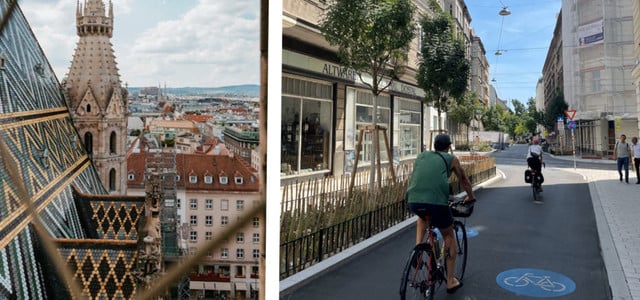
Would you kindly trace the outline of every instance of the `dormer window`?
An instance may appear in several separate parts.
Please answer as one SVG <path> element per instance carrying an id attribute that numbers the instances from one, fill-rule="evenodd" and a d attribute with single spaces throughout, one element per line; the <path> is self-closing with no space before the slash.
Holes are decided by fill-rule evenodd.
<path id="1" fill-rule="evenodd" d="M 243 177 L 237 176 L 235 178 L 235 183 L 238 184 L 243 184 Z"/>
<path id="2" fill-rule="evenodd" d="M 204 180 L 206 184 L 211 184 L 213 180 L 212 176 L 206 176 L 205 175 Z"/>
<path id="3" fill-rule="evenodd" d="M 195 183 L 193 184 L 197 183 L 197 176 L 195 175 L 190 175 L 189 178 L 189 182 L 191 183 Z"/>
<path id="4" fill-rule="evenodd" d="M 219 182 L 221 183 L 219 184 L 228 184 L 228 178 L 225 176 L 220 176 Z"/>

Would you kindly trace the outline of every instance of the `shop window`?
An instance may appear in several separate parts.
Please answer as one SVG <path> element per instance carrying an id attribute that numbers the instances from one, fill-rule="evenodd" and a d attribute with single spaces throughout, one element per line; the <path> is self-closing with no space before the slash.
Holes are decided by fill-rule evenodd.
<path id="1" fill-rule="evenodd" d="M 357 145 L 358 137 L 361 129 L 372 125 L 373 117 L 373 109 L 374 97 L 371 91 L 366 90 L 348 89 L 347 100 L 349 105 L 355 105 L 355 109 L 354 116 L 349 116 L 355 121 L 355 129 L 353 124 L 346 124 L 351 128 L 352 135 L 347 138 L 352 138 L 351 143 L 354 150 Z M 376 119 L 376 124 L 387 129 L 387 138 L 389 137 L 390 131 L 390 99 L 388 95 L 379 95 L 376 99 L 377 106 Z M 374 131 L 368 132 L 366 130 L 363 136 L 362 147 L 359 159 L 359 166 L 370 164 L 373 158 L 374 146 L 373 148 Z M 384 138 L 380 130 L 379 137 L 380 160 L 384 162 L 388 161 L 388 155 L 385 148 Z"/>
<path id="2" fill-rule="evenodd" d="M 292 175 L 317 171 L 327 171 L 331 163 L 331 142 L 333 129 L 333 85 L 283 77 L 282 118 L 281 172 L 285 175 Z"/>
<path id="3" fill-rule="evenodd" d="M 394 138 L 393 145 L 394 155 L 400 159 L 410 158 L 414 158 L 421 152 L 421 132 L 420 128 L 421 118 L 421 103 L 418 101 L 399 98 L 396 98 L 394 108 Z"/>

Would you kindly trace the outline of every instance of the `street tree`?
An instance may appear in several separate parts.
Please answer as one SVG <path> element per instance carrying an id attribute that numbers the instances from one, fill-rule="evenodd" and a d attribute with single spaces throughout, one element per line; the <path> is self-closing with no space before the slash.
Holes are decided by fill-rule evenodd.
<path id="1" fill-rule="evenodd" d="M 564 116 L 564 111 L 568 109 L 568 106 L 564 99 L 563 94 L 559 93 L 549 101 L 546 106 L 543 119 L 544 121 L 543 123 L 545 128 L 550 131 L 553 131 L 555 127 L 557 120 L 557 116 Z"/>
<path id="2" fill-rule="evenodd" d="M 433 105 L 437 110 L 438 130 L 442 130 L 441 114 L 448 111 L 450 104 L 450 97 L 457 101 L 461 99 L 467 90 L 470 64 L 466 56 L 464 41 L 454 35 L 453 22 L 451 15 L 443 11 L 435 1 L 431 1 L 430 6 L 435 15 L 424 15 L 420 22 L 423 34 L 421 41 L 421 52 L 418 70 L 416 77 L 418 84 L 426 93 L 425 102 Z"/>
<path id="3" fill-rule="evenodd" d="M 482 118 L 482 123 L 485 130 L 492 131 L 502 131 L 501 125 L 503 124 L 502 115 L 505 110 L 502 106 L 492 105 L 483 113 Z"/>
<path id="4" fill-rule="evenodd" d="M 467 145 L 470 145 L 469 138 L 469 131 L 471 124 L 475 118 L 475 114 L 477 110 L 481 110 L 484 115 L 485 109 L 480 103 L 475 93 L 468 92 L 451 106 L 449 110 L 448 117 L 454 122 L 460 124 L 464 124 L 466 128 L 466 141 Z"/>
<path id="5" fill-rule="evenodd" d="M 415 25 L 413 19 L 415 8 L 410 0 L 363 0 L 359 1 L 345 0 L 335 0 L 330 3 L 320 23 L 320 30 L 329 44 L 338 48 L 337 54 L 344 67 L 355 70 L 361 82 L 370 88 L 373 95 L 372 126 L 377 127 L 377 96 L 391 85 L 392 81 L 404 67 L 406 54 L 410 43 L 415 35 Z M 378 132 L 374 130 L 373 141 L 373 153 L 371 167 L 370 187 L 373 187 L 375 172 L 375 156 L 380 157 L 380 145 Z"/>

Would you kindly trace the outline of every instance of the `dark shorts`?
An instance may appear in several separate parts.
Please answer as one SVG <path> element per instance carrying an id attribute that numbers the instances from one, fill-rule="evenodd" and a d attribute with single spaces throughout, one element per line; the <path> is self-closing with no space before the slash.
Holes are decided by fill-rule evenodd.
<path id="1" fill-rule="evenodd" d="M 448 205 L 441 205 L 422 203 L 410 203 L 409 207 L 412 212 L 422 219 L 425 219 L 425 217 L 430 216 L 430 224 L 438 228 L 443 229 L 448 227 L 453 224 L 453 218 L 451 210 Z"/>

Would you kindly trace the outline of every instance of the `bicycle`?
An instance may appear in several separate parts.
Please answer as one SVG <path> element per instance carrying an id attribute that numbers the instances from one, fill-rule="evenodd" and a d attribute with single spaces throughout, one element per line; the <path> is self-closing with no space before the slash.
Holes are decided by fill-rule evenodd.
<path id="1" fill-rule="evenodd" d="M 533 168 L 529 167 L 530 175 L 531 178 L 530 181 L 532 189 L 533 196 L 534 202 L 540 201 L 539 198 L 539 194 L 542 190 L 541 186 L 542 182 L 538 182 L 539 178 L 538 174 L 537 173 Z M 541 164 L 544 166 L 544 163 Z"/>
<path id="2" fill-rule="evenodd" d="M 441 235 L 437 235 L 434 227 L 429 225 L 422 242 L 414 247 L 404 268 L 399 292 L 402 300 L 419 299 L 425 299 L 432 300 L 437 290 L 442 283 L 446 281 L 446 262 L 444 242 Z M 456 199 L 449 202 L 454 218 L 453 228 L 457 251 L 457 256 L 453 272 L 455 277 L 462 281 L 465 272 L 467 260 L 467 239 L 465 223 L 467 217 L 469 217 L 473 211 L 473 203 L 463 204 L 463 200 Z"/>

